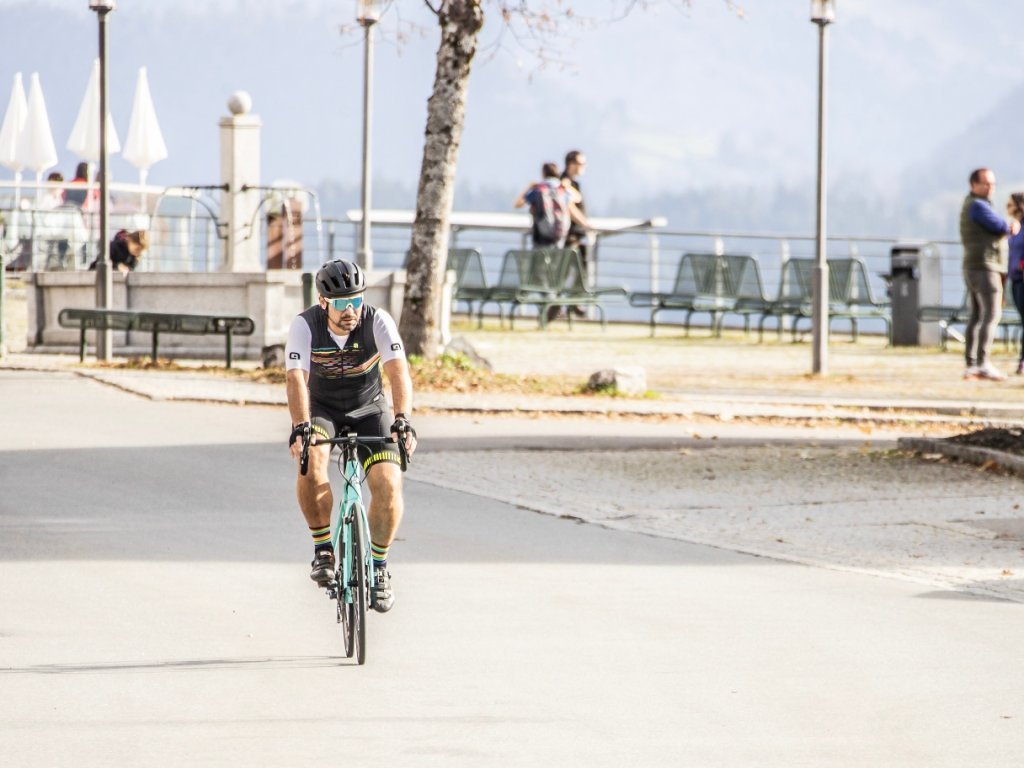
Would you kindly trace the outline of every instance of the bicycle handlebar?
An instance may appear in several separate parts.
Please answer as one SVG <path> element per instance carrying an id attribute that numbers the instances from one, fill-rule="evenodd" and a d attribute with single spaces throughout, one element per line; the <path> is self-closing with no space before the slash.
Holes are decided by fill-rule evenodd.
<path id="1" fill-rule="evenodd" d="M 354 433 L 350 433 L 332 438 L 318 440 L 316 444 L 344 445 L 352 443 L 366 445 L 381 445 L 389 443 L 397 443 L 401 470 L 405 472 L 410 462 L 410 458 L 405 442 L 406 430 L 401 430 L 397 441 L 389 437 L 361 437 Z M 312 443 L 313 434 L 311 429 L 302 439 L 302 448 L 300 456 L 300 475 L 307 475 L 308 469 L 309 449 Z"/>

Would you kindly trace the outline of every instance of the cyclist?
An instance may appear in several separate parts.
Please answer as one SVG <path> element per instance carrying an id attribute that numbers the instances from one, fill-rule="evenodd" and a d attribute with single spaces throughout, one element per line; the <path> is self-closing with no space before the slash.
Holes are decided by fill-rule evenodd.
<path id="1" fill-rule="evenodd" d="M 378 412 L 349 425 L 361 436 L 403 436 L 410 455 L 416 448 L 416 437 L 409 420 L 412 403 L 412 385 L 403 345 L 394 320 L 386 311 L 364 303 L 365 272 L 355 264 L 341 259 L 325 263 L 315 276 L 319 302 L 298 315 L 292 323 L 286 348 L 286 389 L 292 427 L 289 443 L 291 455 L 298 460 L 303 436 L 312 433 L 308 473 L 297 477 L 297 498 L 315 543 L 310 578 L 323 587 L 332 579 L 335 566 L 330 537 L 330 523 L 333 497 L 328 477 L 330 445 L 315 445 L 316 436 L 333 437 L 346 414 L 360 407 L 376 405 Z M 386 447 L 372 452 L 363 462 L 371 495 L 368 511 L 376 584 L 372 601 L 379 612 L 389 611 L 395 601 L 386 559 L 403 514 L 402 477 L 398 451 Z M 395 414 L 392 425 L 381 376 L 381 369 L 388 377 Z"/>

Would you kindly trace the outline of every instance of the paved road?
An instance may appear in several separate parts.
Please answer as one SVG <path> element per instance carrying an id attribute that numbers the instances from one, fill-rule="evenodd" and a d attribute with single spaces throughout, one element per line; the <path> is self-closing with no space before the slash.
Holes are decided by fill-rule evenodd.
<path id="1" fill-rule="evenodd" d="M 307 581 L 308 542 L 292 498 L 280 409 L 148 401 L 71 375 L 0 372 L 0 756 L 10 766 L 289 765 L 320 761 L 401 766 L 823 766 L 1004 766 L 1016 764 L 1024 747 L 1024 673 L 1018 660 L 1024 617 L 1020 605 L 931 591 L 909 583 L 804 567 L 539 515 L 505 502 L 438 488 L 409 478 L 409 515 L 393 562 L 399 601 L 390 615 L 372 618 L 369 665 L 358 669 L 339 657 L 340 642 L 327 601 Z M 432 449 L 517 441 L 523 432 L 539 443 L 579 439 L 591 429 L 585 422 L 449 420 L 421 422 L 423 435 L 440 435 Z M 612 425 L 639 443 L 670 445 L 677 439 L 672 426 Z"/>

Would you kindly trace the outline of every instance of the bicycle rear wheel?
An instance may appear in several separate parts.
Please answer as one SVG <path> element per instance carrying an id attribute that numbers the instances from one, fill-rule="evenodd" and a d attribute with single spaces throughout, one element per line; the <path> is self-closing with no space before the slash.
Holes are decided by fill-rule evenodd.
<path id="1" fill-rule="evenodd" d="M 353 512 L 353 520 L 349 529 L 352 535 L 352 561 L 353 568 L 352 609 L 357 662 L 361 665 L 365 663 L 366 651 L 366 623 L 368 599 L 368 593 L 366 555 L 367 551 L 363 528 L 358 510 Z"/>

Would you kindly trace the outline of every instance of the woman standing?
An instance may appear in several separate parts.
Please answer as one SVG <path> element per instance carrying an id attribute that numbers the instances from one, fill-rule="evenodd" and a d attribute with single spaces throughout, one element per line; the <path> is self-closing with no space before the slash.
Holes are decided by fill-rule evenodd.
<path id="1" fill-rule="evenodd" d="M 1022 262 L 1024 258 L 1024 230 L 1009 237 L 1009 260 L 1008 273 L 1012 298 L 1022 321 L 1022 334 L 1020 342 L 1020 351 L 1016 374 L 1024 374 L 1024 266 Z M 1010 196 L 1007 205 L 1007 211 L 1009 216 L 1020 221 L 1024 220 L 1024 193 L 1016 192 Z"/>

